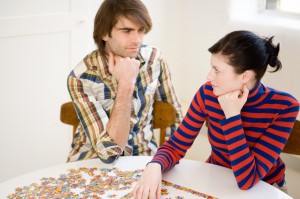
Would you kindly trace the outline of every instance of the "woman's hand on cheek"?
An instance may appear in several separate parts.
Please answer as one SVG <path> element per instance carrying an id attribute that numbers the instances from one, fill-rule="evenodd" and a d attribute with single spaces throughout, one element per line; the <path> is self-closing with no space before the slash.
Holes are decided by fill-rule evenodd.
<path id="1" fill-rule="evenodd" d="M 249 91 L 245 84 L 244 84 L 241 90 L 236 90 L 225 94 L 218 97 L 218 100 L 223 111 L 227 119 L 236 115 L 240 114 L 242 108 L 245 104 L 247 100 L 249 92 Z"/>

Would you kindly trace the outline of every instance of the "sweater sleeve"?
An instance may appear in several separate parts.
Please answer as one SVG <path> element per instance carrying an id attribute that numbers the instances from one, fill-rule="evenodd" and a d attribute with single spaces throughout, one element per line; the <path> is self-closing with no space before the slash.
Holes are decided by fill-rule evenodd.
<path id="1" fill-rule="evenodd" d="M 203 98 L 204 100 L 204 89 L 202 86 L 195 95 L 191 103 L 187 113 L 182 122 L 174 133 L 167 142 L 164 143 L 158 150 L 156 154 L 153 158 L 151 162 L 155 162 L 160 164 L 162 168 L 162 172 L 170 169 L 179 162 L 179 160 L 185 156 L 187 150 L 190 148 L 198 134 L 207 116 L 205 112 L 205 108 Z"/>
<path id="2" fill-rule="evenodd" d="M 230 118 L 225 119 L 220 122 L 223 130 L 229 154 L 232 169 L 238 185 L 240 189 L 245 190 L 250 189 L 268 174 L 273 166 L 277 164 L 277 160 L 288 138 L 297 116 L 299 109 L 299 103 L 295 102 L 282 111 L 269 127 L 266 128 L 263 134 L 255 145 L 250 149 L 245 136 L 241 115 L 234 116 Z M 273 174 L 275 177 L 280 172 L 284 172 L 284 170 L 277 169 Z"/>

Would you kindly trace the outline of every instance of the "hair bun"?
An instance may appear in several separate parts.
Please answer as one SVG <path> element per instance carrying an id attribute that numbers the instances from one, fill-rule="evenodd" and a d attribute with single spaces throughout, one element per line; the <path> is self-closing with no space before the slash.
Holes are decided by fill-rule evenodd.
<path id="1" fill-rule="evenodd" d="M 282 64 L 280 62 L 278 59 L 278 54 L 280 49 L 280 45 L 279 43 L 275 46 L 272 41 L 274 37 L 275 36 L 273 36 L 266 40 L 267 53 L 269 54 L 268 63 L 271 67 L 274 67 Z"/>

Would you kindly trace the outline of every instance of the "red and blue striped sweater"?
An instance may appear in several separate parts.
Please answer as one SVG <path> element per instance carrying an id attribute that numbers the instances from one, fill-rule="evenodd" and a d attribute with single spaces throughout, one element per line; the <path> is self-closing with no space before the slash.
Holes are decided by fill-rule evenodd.
<path id="1" fill-rule="evenodd" d="M 208 137 L 212 150 L 207 162 L 232 169 L 236 179 L 239 188 L 245 190 L 252 187 L 261 180 L 271 184 L 276 183 L 280 186 L 284 185 L 285 166 L 279 155 L 284 147 L 296 119 L 299 109 L 299 104 L 295 98 L 287 93 L 278 91 L 264 86 L 262 83 L 258 83 L 250 92 L 246 103 L 242 109 L 240 114 L 226 119 L 209 81 L 198 90 L 193 99 L 186 115 L 175 133 L 158 150 L 151 162 L 156 162 L 160 164 L 163 172 L 170 169 L 184 157 L 186 152 L 191 146 L 206 119 L 209 119 L 208 130 Z"/>

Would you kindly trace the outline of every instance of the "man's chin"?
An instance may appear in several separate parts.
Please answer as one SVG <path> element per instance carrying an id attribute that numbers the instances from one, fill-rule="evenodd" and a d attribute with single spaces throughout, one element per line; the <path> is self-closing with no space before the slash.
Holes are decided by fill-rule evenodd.
<path id="1" fill-rule="evenodd" d="M 138 57 L 138 53 L 133 54 L 133 53 L 129 54 L 117 55 L 122 57 L 124 58 L 127 57 L 133 58 L 137 58 Z"/>
<path id="2" fill-rule="evenodd" d="M 132 53 L 128 55 L 128 57 L 133 58 L 137 58 L 138 57 L 138 53 Z"/>

